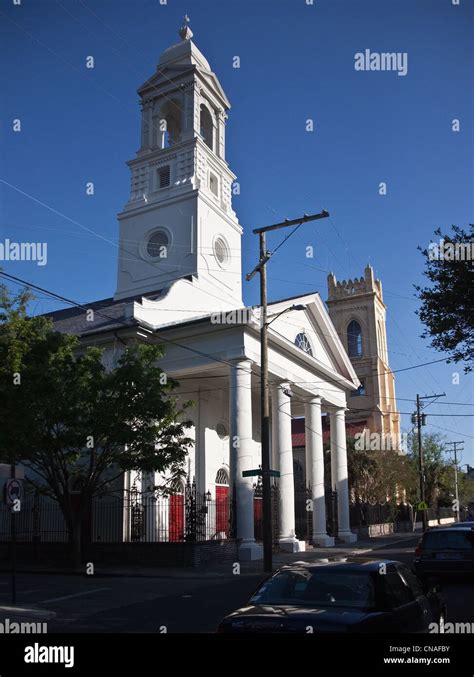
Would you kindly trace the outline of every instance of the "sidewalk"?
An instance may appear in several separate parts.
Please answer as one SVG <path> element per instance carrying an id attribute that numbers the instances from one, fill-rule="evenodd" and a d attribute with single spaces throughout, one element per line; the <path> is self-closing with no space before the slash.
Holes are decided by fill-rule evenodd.
<path id="1" fill-rule="evenodd" d="M 163 567 L 128 564 L 124 566 L 116 565 L 99 565 L 95 567 L 94 578 L 101 577 L 141 577 L 174 579 L 181 578 L 211 578 L 231 576 L 235 575 L 233 570 L 235 563 L 230 561 L 207 563 L 199 567 Z M 309 548 L 306 552 L 298 553 L 288 553 L 282 552 L 274 553 L 273 558 L 274 569 L 296 561 L 308 561 L 366 553 L 370 556 L 376 557 L 376 551 L 373 556 L 369 554 L 380 549 L 410 540 L 418 536 L 418 531 L 397 533 L 360 540 L 352 544 L 339 544 L 331 548 Z M 17 569 L 18 573 L 39 574 L 86 575 L 84 571 L 79 572 L 67 568 L 55 567 L 23 565 L 19 565 Z M 240 575 L 254 575 L 263 574 L 263 565 L 262 560 L 250 562 L 240 562 Z M 1 568 L 5 573 L 9 569 Z"/>

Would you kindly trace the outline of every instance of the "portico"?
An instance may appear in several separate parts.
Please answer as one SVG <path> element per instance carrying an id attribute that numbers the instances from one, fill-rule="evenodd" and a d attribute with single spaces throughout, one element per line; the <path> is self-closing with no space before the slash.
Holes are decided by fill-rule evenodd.
<path id="1" fill-rule="evenodd" d="M 295 553 L 305 550 L 306 544 L 296 537 L 294 474 L 291 423 L 293 417 L 306 418 L 307 460 L 312 503 L 306 507 L 313 512 L 312 544 L 324 547 L 334 546 L 334 538 L 327 535 L 326 522 L 323 442 L 321 416 L 326 413 L 331 416 L 332 482 L 338 494 L 339 539 L 348 542 L 356 540 L 349 527 L 349 496 L 345 428 L 346 394 L 357 382 L 328 318 L 321 300 L 316 293 L 298 299 L 306 306 L 304 313 L 291 310 L 292 300 L 284 300 L 270 306 L 277 313 L 287 307 L 289 311 L 272 323 L 269 333 L 269 375 L 271 402 L 271 448 L 273 469 L 279 471 L 279 496 L 280 548 Z M 190 414 L 194 424 L 195 449 L 190 458 L 189 472 L 196 477 L 201 492 L 211 489 L 220 466 L 229 469 L 231 493 L 235 486 L 236 531 L 241 559 L 256 559 L 262 557 L 262 547 L 254 538 L 254 477 L 244 477 L 243 472 L 261 466 L 260 425 L 260 338 L 258 313 L 245 316 L 248 320 L 238 324 L 235 312 L 231 324 L 213 324 L 207 316 L 190 322 L 162 325 L 159 320 L 160 308 L 156 300 L 156 334 L 165 339 L 166 351 L 161 367 L 180 382 L 184 399 L 193 399 L 194 405 Z M 282 332 L 285 323 L 292 325 L 297 318 L 299 330 L 304 332 L 312 353 L 300 349 L 294 342 L 294 330 L 287 338 Z M 316 322 L 328 332 L 320 346 L 314 328 Z M 219 422 L 228 432 L 224 445 L 215 433 Z M 148 318 L 153 316 L 147 302 Z"/>

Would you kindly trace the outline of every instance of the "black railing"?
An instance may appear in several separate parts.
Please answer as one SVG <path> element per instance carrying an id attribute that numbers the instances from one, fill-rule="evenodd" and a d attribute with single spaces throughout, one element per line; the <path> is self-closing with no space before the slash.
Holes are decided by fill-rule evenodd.
<path id="1" fill-rule="evenodd" d="M 203 493 L 197 491 L 195 482 L 188 482 L 181 492 L 166 497 L 152 492 L 140 492 L 135 489 L 94 498 L 82 521 L 82 541 L 110 543 L 127 542 L 196 542 L 231 538 L 231 503 L 228 491 L 222 491 L 213 498 L 210 491 Z M 70 535 L 60 507 L 56 501 L 38 495 L 29 497 L 22 502 L 21 511 L 16 514 L 16 533 L 18 541 L 33 542 L 68 542 Z M 11 512 L 7 506 L 0 505 L 0 542 L 8 542 L 10 538 Z"/>
<path id="2" fill-rule="evenodd" d="M 411 518 L 409 505 L 405 504 L 397 504 L 388 502 L 381 504 L 374 504 L 358 501 L 350 503 L 350 521 L 351 527 L 356 527 L 369 526 L 377 524 L 386 524 L 409 521 Z"/>

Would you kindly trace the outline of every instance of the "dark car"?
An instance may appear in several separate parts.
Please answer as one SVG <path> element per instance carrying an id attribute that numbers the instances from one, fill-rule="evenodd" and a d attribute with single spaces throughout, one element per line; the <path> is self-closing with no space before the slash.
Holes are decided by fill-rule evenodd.
<path id="1" fill-rule="evenodd" d="M 474 575 L 474 530 L 466 526 L 458 525 L 431 529 L 425 532 L 421 538 L 415 551 L 414 567 L 417 574 L 421 579 L 437 578 L 444 576 Z"/>
<path id="2" fill-rule="evenodd" d="M 459 521 L 448 526 L 451 528 L 467 528 L 474 529 L 474 521 Z"/>
<path id="3" fill-rule="evenodd" d="M 418 578 L 408 567 L 397 561 L 348 558 L 321 562 L 298 562 L 281 568 L 262 583 L 245 606 L 226 616 L 219 625 L 218 632 L 227 633 L 281 633 L 360 632 L 365 633 L 428 632 L 430 623 L 442 624 L 446 619 L 445 603 L 438 589 L 424 589 Z"/>

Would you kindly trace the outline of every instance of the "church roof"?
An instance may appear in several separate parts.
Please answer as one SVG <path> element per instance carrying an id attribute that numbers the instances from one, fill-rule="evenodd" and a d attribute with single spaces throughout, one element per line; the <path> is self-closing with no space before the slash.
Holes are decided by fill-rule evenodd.
<path id="1" fill-rule="evenodd" d="M 188 39 L 174 44 L 166 49 L 161 55 L 159 61 L 159 66 L 167 65 L 171 62 L 175 65 L 191 65 L 203 68 L 208 71 L 211 71 L 210 64 L 196 45 L 192 40 Z"/>
<path id="2" fill-rule="evenodd" d="M 61 333 L 83 336 L 92 333 L 114 330 L 128 326 L 135 326 L 139 323 L 135 318 L 126 316 L 126 306 L 132 301 L 142 299 L 143 293 L 132 297 L 116 300 L 113 297 L 83 304 L 81 308 L 76 306 L 50 312 L 43 315 L 53 321 L 55 330 Z M 88 319 L 88 311 L 93 311 L 93 320 Z"/>
<path id="3" fill-rule="evenodd" d="M 196 70 L 215 91 L 221 99 L 222 104 L 226 109 L 230 109 L 230 103 L 217 77 L 203 54 L 192 40 L 193 34 L 188 24 L 190 19 L 186 16 L 184 24 L 178 32 L 182 40 L 174 44 L 163 51 L 160 57 L 156 72 L 142 85 L 137 90 L 140 96 L 144 96 L 164 82 L 172 81 L 179 75 L 185 75 L 190 71 Z"/>

